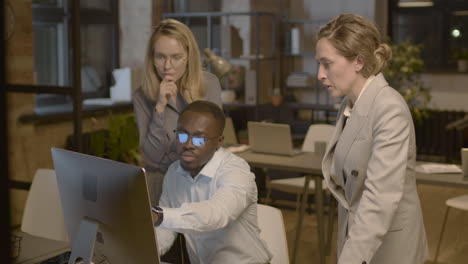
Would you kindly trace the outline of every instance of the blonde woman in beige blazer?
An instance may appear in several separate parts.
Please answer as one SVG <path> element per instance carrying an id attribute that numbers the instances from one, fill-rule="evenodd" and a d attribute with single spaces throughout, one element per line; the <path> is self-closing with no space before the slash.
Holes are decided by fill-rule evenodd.
<path id="1" fill-rule="evenodd" d="M 428 257 L 427 243 L 419 197 L 417 193 L 414 168 L 416 152 L 414 127 L 410 112 L 405 101 L 399 93 L 389 86 L 381 72 L 391 57 L 391 50 L 388 45 L 381 43 L 380 35 L 374 24 L 361 16 L 346 14 L 337 17 L 320 30 L 316 49 L 317 59 L 319 63 L 319 79 L 333 96 L 343 95 L 344 99 L 340 108 L 336 128 L 328 147 L 322 165 L 325 180 L 331 192 L 338 201 L 338 229 L 337 258 L 339 264 L 422 264 Z"/>

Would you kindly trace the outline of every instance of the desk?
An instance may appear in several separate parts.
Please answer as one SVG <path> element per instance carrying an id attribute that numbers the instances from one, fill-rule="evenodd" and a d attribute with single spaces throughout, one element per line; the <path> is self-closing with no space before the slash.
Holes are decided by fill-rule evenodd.
<path id="1" fill-rule="evenodd" d="M 460 173 L 450 173 L 432 174 L 416 172 L 416 179 L 418 184 L 427 184 L 443 186 L 447 187 L 464 188 L 468 188 L 468 180 L 463 180 L 463 175 Z"/>
<path id="2" fill-rule="evenodd" d="M 325 244 L 323 212 L 323 204 L 322 175 L 321 167 L 322 157 L 318 154 L 306 152 L 292 157 L 266 154 L 254 153 L 250 151 L 235 153 L 247 161 L 253 167 L 284 170 L 288 171 L 304 173 L 306 177 L 306 182 L 304 187 L 297 225 L 297 229 L 292 258 L 292 264 L 295 264 L 300 238 L 303 218 L 307 197 L 306 193 L 312 177 L 315 181 L 315 194 L 317 209 L 317 227 L 319 251 L 319 263 L 325 263 Z M 431 174 L 416 172 L 417 183 L 424 184 L 428 184 L 460 188 L 468 188 L 468 181 L 464 181 L 461 173 L 455 174 Z"/>
<path id="3" fill-rule="evenodd" d="M 19 231 L 15 231 L 11 234 L 21 237 L 19 256 L 13 260 L 13 264 L 32 264 L 41 263 L 41 262 L 57 256 L 71 250 L 67 242 L 52 240 L 35 236 L 30 235 L 26 233 Z M 170 264 L 162 261 L 161 260 L 160 264 Z"/>
<path id="4" fill-rule="evenodd" d="M 19 256 L 14 260 L 14 264 L 30 264 L 39 263 L 46 260 L 59 255 L 66 252 L 70 250 L 67 242 L 65 242 L 47 239 L 34 236 L 18 231 L 14 231 L 13 234 L 21 237 Z"/>
<path id="5" fill-rule="evenodd" d="M 323 156 L 312 152 L 305 152 L 291 157 L 287 156 L 273 155 L 256 153 L 249 151 L 244 151 L 246 152 L 236 153 L 236 154 L 247 161 L 252 167 L 256 167 L 272 169 L 276 169 L 294 172 L 299 172 L 305 174 L 306 178 L 305 186 L 304 186 L 299 216 L 297 222 L 297 229 L 292 258 L 292 264 L 296 263 L 296 260 L 299 244 L 303 219 L 307 197 L 307 192 L 311 178 L 313 178 L 315 182 L 315 197 L 317 220 L 317 227 L 319 251 L 319 264 L 325 264 L 325 242 L 323 212 L 323 203 L 322 174 L 321 165 Z"/>

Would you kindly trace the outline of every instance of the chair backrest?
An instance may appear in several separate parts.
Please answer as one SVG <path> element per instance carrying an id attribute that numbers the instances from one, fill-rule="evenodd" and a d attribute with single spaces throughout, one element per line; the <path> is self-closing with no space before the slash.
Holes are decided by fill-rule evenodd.
<path id="1" fill-rule="evenodd" d="M 224 144 L 227 145 L 231 145 L 238 144 L 238 142 L 235 130 L 232 119 L 231 117 L 226 117 L 226 119 L 224 131 L 223 133 L 224 137 Z"/>
<path id="2" fill-rule="evenodd" d="M 307 152 L 315 152 L 315 142 L 318 141 L 329 142 L 334 131 L 335 127 L 335 126 L 327 124 L 313 124 L 309 126 L 309 127 L 302 146 L 302 151 Z"/>
<path id="3" fill-rule="evenodd" d="M 261 230 L 260 237 L 266 242 L 270 252 L 274 255 L 270 263 L 273 264 L 289 264 L 289 258 L 287 242 L 286 235 L 282 213 L 279 209 L 269 206 L 261 204 L 258 204 L 257 208 L 258 218 L 258 223 Z"/>
<path id="4" fill-rule="evenodd" d="M 21 230 L 24 232 L 35 236 L 62 241 L 68 241 L 68 235 L 65 226 L 64 219 L 55 171 L 51 169 L 37 169 L 30 189 L 26 203 L 22 220 Z"/>

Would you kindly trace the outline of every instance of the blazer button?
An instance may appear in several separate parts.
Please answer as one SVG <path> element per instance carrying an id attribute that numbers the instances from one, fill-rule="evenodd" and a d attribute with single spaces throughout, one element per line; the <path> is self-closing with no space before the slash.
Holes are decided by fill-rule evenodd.
<path id="1" fill-rule="evenodd" d="M 367 264 L 367 262 L 365 261 L 363 261 L 362 264 Z"/>
<path id="2" fill-rule="evenodd" d="M 351 175 L 357 177 L 359 174 L 357 170 L 352 170 L 351 173 Z"/>

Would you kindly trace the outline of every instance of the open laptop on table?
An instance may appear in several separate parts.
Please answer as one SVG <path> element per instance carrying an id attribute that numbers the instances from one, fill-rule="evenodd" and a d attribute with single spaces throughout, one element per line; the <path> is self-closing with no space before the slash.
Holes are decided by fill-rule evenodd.
<path id="1" fill-rule="evenodd" d="M 282 155 L 291 156 L 296 155 L 302 153 L 300 149 L 294 149 L 293 147 L 290 126 L 287 124 L 260 122 L 248 121 L 248 134 L 250 149 L 254 152 L 270 154 Z"/>

